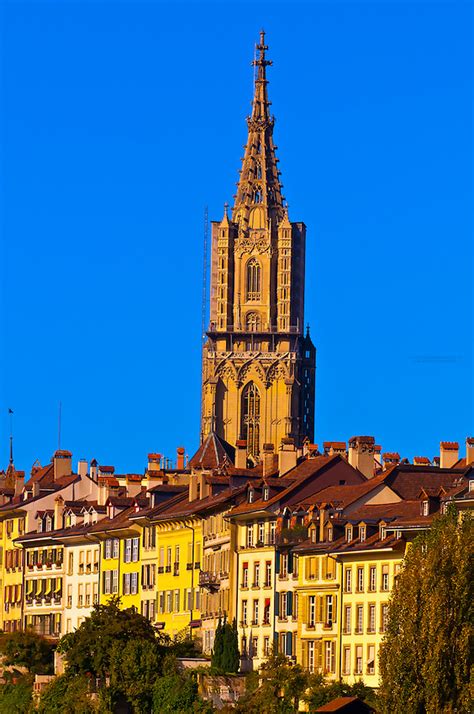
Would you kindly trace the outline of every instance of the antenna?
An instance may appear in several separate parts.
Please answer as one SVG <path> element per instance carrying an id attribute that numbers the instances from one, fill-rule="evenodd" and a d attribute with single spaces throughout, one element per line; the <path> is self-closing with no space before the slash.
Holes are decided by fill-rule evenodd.
<path id="1" fill-rule="evenodd" d="M 9 462 L 12 466 L 14 461 L 13 456 L 13 410 L 9 407 L 8 412 L 10 419 L 10 438 L 9 436 L 10 444 L 10 457 Z"/>
<path id="2" fill-rule="evenodd" d="M 61 446 L 61 427 L 62 409 L 62 405 L 61 401 L 59 401 L 58 412 L 58 450 L 60 450 Z"/>
<path id="3" fill-rule="evenodd" d="M 207 304 L 208 288 L 207 282 L 208 270 L 208 249 L 209 231 L 208 208 L 209 207 L 205 206 L 204 213 L 204 224 L 203 247 L 203 267 L 202 290 L 202 303 L 201 326 L 201 338 L 203 343 L 205 339 L 206 327 Z"/>

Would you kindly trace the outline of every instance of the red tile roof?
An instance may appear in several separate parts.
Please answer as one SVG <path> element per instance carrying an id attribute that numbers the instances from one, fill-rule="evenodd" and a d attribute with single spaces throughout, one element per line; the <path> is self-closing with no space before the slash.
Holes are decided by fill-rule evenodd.
<path id="1" fill-rule="evenodd" d="M 189 468 L 211 469 L 216 469 L 227 461 L 234 462 L 235 454 L 235 449 L 223 439 L 214 432 L 211 432 L 206 438 L 189 462 Z"/>
<path id="2" fill-rule="evenodd" d="M 446 442 L 440 442 L 440 445 L 442 449 L 447 450 L 458 450 L 459 448 L 459 443 L 457 442 L 450 442 L 444 441 Z"/>

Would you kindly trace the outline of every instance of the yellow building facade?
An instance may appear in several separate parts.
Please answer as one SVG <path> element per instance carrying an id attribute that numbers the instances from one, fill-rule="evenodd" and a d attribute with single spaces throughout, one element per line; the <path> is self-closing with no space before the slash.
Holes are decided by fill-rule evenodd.
<path id="1" fill-rule="evenodd" d="M 24 576 L 23 572 L 24 558 L 24 550 L 15 543 L 15 539 L 25 534 L 26 522 L 26 513 L 11 511 L 0 515 L 0 626 L 2 630 L 9 632 L 21 629 L 22 625 Z"/>

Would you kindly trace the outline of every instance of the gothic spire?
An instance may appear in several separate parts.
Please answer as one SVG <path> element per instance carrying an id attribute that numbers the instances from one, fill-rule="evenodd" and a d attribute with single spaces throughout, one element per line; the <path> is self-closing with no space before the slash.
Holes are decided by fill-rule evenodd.
<path id="1" fill-rule="evenodd" d="M 265 57 L 268 47 L 265 43 L 265 31 L 260 32 L 260 41 L 256 48 L 256 56 L 252 64 L 255 68 L 254 94 L 251 115 L 247 118 L 248 130 L 248 138 L 243 159 L 232 215 L 232 220 L 239 223 L 240 229 L 244 232 L 253 227 L 262 228 L 276 225 L 283 216 L 283 201 L 275 151 L 277 147 L 273 144 L 273 133 L 274 119 L 269 110 L 271 104 L 268 99 L 266 69 L 273 62 Z"/>

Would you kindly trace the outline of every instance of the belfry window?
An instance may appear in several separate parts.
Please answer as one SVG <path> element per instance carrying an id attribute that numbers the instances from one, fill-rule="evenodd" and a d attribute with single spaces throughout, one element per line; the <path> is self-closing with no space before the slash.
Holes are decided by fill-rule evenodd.
<path id="1" fill-rule="evenodd" d="M 258 314 L 252 312 L 247 314 L 246 319 L 246 327 L 247 331 L 252 332 L 257 332 L 260 328 L 260 318 Z"/>
<path id="2" fill-rule="evenodd" d="M 256 177 L 257 179 L 261 179 L 262 177 L 262 168 L 260 163 L 257 163 L 256 168 Z"/>
<path id="3" fill-rule="evenodd" d="M 262 190 L 259 188 L 255 190 L 254 195 L 254 202 L 255 204 L 259 204 L 262 203 Z"/>
<path id="4" fill-rule="evenodd" d="M 243 435 L 247 443 L 247 448 L 249 455 L 258 456 L 259 452 L 260 432 L 259 434 L 260 422 L 260 394 L 256 385 L 251 381 L 244 389 L 242 396 L 242 429 Z"/>
<path id="5" fill-rule="evenodd" d="M 246 297 L 247 301 L 256 301 L 260 300 L 261 294 L 261 270 L 259 262 L 256 258 L 251 258 L 248 262 L 246 268 Z"/>

